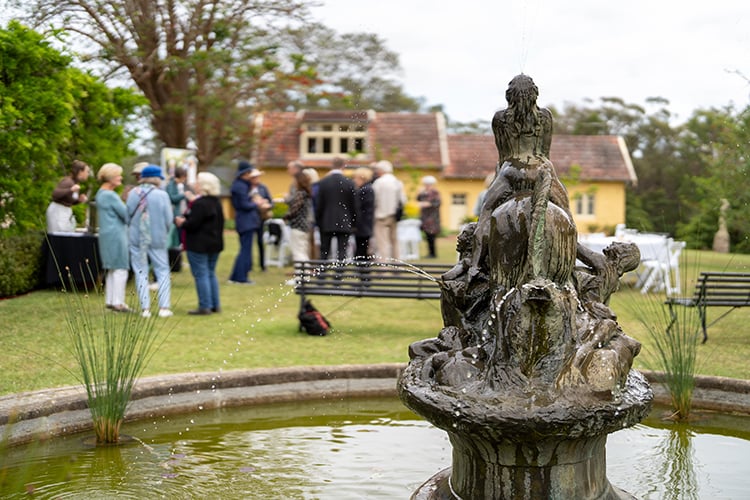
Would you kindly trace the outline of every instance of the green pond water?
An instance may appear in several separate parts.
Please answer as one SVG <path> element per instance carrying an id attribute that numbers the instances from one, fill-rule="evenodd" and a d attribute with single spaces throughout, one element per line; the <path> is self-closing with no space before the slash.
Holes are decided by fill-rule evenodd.
<path id="1" fill-rule="evenodd" d="M 134 438 L 130 444 L 114 447 L 92 447 L 86 444 L 91 434 L 70 436 L 0 451 L 0 497 L 5 498 L 122 498 L 392 499 L 408 499 L 415 489 L 432 475 L 451 464 L 451 446 L 445 434 L 405 409 L 396 398 L 358 400 L 320 401 L 203 411 L 193 414 L 125 424 L 123 433 Z M 607 477 L 615 485 L 642 499 L 750 499 L 750 417 L 704 414 L 688 427 L 662 423 L 657 409 L 643 424 L 609 435 L 607 447 Z"/>

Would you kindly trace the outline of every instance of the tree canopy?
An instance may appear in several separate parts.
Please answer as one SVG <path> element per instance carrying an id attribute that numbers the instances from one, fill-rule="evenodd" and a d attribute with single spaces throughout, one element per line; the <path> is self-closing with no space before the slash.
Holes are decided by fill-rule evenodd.
<path id="1" fill-rule="evenodd" d="M 349 33 L 339 34 L 322 24 L 307 24 L 304 27 L 287 29 L 282 44 L 290 54 L 304 54 L 309 64 L 316 69 L 317 76 L 305 93 L 289 105 L 297 109 L 372 109 L 380 111 L 419 111 L 425 100 L 406 95 L 399 80 L 402 72 L 398 54 L 388 49 L 384 40 L 372 33 Z"/>
<path id="2" fill-rule="evenodd" d="M 207 164 L 224 151 L 242 147 L 250 138 L 251 112 L 285 103 L 288 91 L 306 87 L 315 74 L 301 56 L 281 62 L 275 37 L 291 23 L 303 21 L 308 14 L 304 3 L 297 0 L 111 0 L 106 1 L 76 0 L 30 0 L 21 6 L 38 25 L 48 23 L 72 35 L 70 43 L 78 47 L 83 60 L 96 60 L 106 64 L 108 72 L 125 71 L 149 102 L 153 128 L 164 146 L 182 148 L 192 139 L 197 144 L 199 161 Z"/>
<path id="3" fill-rule="evenodd" d="M 621 135 L 627 144 L 639 182 L 628 189 L 626 225 L 645 231 L 663 232 L 685 240 L 694 248 L 711 248 L 713 237 L 718 227 L 719 209 L 722 199 L 727 199 L 730 204 L 727 220 L 733 251 L 750 252 L 749 233 L 750 205 L 745 187 L 750 169 L 748 150 L 750 146 L 750 107 L 738 112 L 731 106 L 721 109 L 696 109 L 686 123 L 672 125 L 668 100 L 661 98 L 649 99 L 644 106 L 624 102 L 618 98 L 602 98 L 599 106 L 592 105 L 582 106 L 568 105 L 561 111 L 555 110 L 555 133 L 599 135 L 606 134 Z"/>
<path id="4" fill-rule="evenodd" d="M 41 35 L 14 21 L 5 29 L 0 29 L 0 160 L 0 228 L 19 231 L 44 227 L 44 212 L 54 185 L 75 157 L 84 160 L 95 168 L 106 161 L 120 161 L 129 153 L 130 140 L 124 129 L 129 117 L 143 101 L 126 89 L 112 89 L 92 76 L 70 66 L 71 58 L 57 50 Z"/>

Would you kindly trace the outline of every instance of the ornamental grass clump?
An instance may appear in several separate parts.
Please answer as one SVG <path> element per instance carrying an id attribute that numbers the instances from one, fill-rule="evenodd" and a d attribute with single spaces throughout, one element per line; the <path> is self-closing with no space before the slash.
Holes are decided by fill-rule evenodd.
<path id="1" fill-rule="evenodd" d="M 131 395 L 134 384 L 163 340 L 157 329 L 154 318 L 145 318 L 138 314 L 116 312 L 105 309 L 100 292 L 86 285 L 80 291 L 67 269 L 69 288 L 64 290 L 67 306 L 65 316 L 67 330 L 72 346 L 72 350 L 80 371 L 76 375 L 85 387 L 97 443 L 115 444 L 120 441 L 120 430 Z"/>
<path id="2" fill-rule="evenodd" d="M 669 391 L 674 420 L 687 420 L 690 415 L 695 380 L 697 347 L 699 343 L 701 328 L 696 308 L 678 307 L 674 309 L 674 319 L 670 314 L 666 305 L 660 303 L 658 308 L 641 319 L 651 339 L 655 351 L 648 353 L 644 360 L 653 370 L 663 372 L 663 382 Z"/>
<path id="3" fill-rule="evenodd" d="M 693 307 L 675 306 L 670 310 L 662 294 L 651 294 L 647 300 L 631 303 L 633 312 L 645 329 L 650 339 L 650 349 L 643 352 L 643 362 L 650 369 L 664 374 L 662 382 L 669 392 L 673 411 L 671 418 L 678 421 L 687 420 L 690 416 L 697 365 L 696 361 L 697 351 L 701 336 L 701 324 L 697 309 Z"/>

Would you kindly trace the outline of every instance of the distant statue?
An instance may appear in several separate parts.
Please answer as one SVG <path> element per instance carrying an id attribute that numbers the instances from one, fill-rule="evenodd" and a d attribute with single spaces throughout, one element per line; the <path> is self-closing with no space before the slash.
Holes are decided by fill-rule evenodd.
<path id="1" fill-rule="evenodd" d="M 720 253 L 729 253 L 730 247 L 730 238 L 727 227 L 726 216 L 727 211 L 730 207 L 729 203 L 727 199 L 722 199 L 721 202 L 719 220 L 719 227 L 714 236 L 713 243 L 713 251 Z"/>

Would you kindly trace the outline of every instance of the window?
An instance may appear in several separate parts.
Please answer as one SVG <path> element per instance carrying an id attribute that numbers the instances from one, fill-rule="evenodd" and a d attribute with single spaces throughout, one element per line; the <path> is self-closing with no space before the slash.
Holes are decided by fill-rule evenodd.
<path id="1" fill-rule="evenodd" d="M 465 193 L 452 193 L 452 202 L 451 204 L 455 206 L 457 205 L 461 205 L 462 206 L 467 204 L 467 194 Z"/>
<path id="2" fill-rule="evenodd" d="M 591 193 L 584 193 L 576 197 L 575 202 L 575 209 L 576 215 L 583 216 L 595 216 L 595 194 Z"/>
<path id="3" fill-rule="evenodd" d="M 358 123 L 303 123 L 301 130 L 300 147 L 302 156 L 332 157 L 339 155 L 358 156 L 366 153 L 366 143 L 367 129 L 366 124 Z"/>

